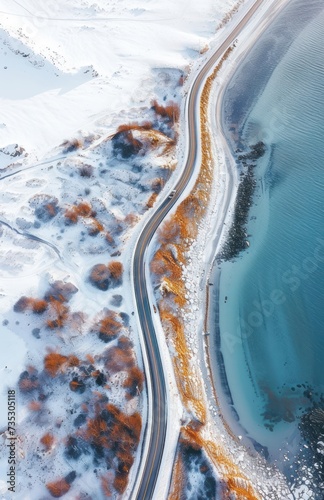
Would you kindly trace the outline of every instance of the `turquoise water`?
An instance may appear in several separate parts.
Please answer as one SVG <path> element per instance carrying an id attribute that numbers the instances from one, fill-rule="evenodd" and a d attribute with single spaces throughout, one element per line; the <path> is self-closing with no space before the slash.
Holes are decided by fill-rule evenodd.
<path id="1" fill-rule="evenodd" d="M 228 381 L 234 404 L 242 425 L 250 436 L 268 449 L 273 458 L 280 458 L 280 450 L 289 450 L 295 454 L 300 444 L 298 425 L 300 415 L 324 394 L 324 148 L 324 12 L 320 2 L 313 1 L 306 5 L 296 1 L 299 9 L 304 8 L 306 27 L 291 25 L 291 39 L 283 47 L 277 47 L 280 61 L 269 60 L 267 81 L 255 79 L 259 95 L 255 91 L 250 101 L 250 107 L 240 114 L 239 100 L 232 109 L 231 121 L 236 116 L 242 144 L 251 145 L 263 140 L 267 152 L 254 169 L 257 187 L 248 225 L 249 248 L 234 261 L 222 264 L 220 287 L 220 323 L 221 345 Z M 239 88 L 240 75 L 230 89 Z M 312 7 L 316 16 L 310 19 L 309 11 Z M 246 84 L 242 76 L 241 87 Z M 229 142 L 234 141 L 229 133 Z"/>

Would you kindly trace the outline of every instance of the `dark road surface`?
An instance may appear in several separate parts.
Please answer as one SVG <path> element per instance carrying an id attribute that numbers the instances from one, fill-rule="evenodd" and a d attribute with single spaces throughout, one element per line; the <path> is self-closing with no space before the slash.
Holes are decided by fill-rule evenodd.
<path id="1" fill-rule="evenodd" d="M 150 374 L 152 391 L 152 400 L 148 400 L 153 410 L 152 425 L 150 435 L 145 435 L 149 442 L 149 446 L 142 477 L 138 479 L 139 484 L 136 496 L 137 500 L 159 499 L 154 494 L 155 485 L 159 474 L 164 448 L 167 426 L 167 390 L 162 361 L 151 313 L 145 274 L 145 252 L 155 232 L 169 211 L 179 198 L 186 187 L 195 168 L 200 131 L 195 127 L 195 110 L 198 99 L 199 90 L 207 74 L 230 46 L 264 0 L 257 0 L 240 22 L 236 25 L 231 33 L 211 57 L 199 72 L 188 96 L 188 116 L 187 116 L 189 132 L 189 148 L 188 155 L 182 176 L 174 188 L 176 192 L 172 198 L 167 198 L 153 215 L 144 228 L 139 239 L 134 253 L 133 266 L 134 288 L 139 318 L 143 333 Z"/>

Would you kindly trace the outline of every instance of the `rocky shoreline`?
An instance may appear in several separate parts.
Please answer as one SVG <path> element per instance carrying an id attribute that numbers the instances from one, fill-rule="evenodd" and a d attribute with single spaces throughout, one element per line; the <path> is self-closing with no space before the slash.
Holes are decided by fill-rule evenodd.
<path id="1" fill-rule="evenodd" d="M 240 154 L 237 158 L 238 167 L 241 171 L 242 178 L 238 187 L 234 210 L 233 222 L 229 230 L 227 238 L 217 260 L 223 260 L 228 261 L 233 259 L 249 246 L 247 231 L 246 227 L 251 206 L 252 206 L 256 185 L 254 169 L 257 160 L 265 154 L 266 148 L 264 143 L 261 141 L 250 147 L 250 151 L 244 154 Z M 241 152 L 239 149 L 237 152 Z"/>

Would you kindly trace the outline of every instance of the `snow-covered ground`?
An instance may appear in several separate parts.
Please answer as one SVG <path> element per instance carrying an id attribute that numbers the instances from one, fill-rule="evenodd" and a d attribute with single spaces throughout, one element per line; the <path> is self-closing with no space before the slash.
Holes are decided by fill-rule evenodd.
<path id="1" fill-rule="evenodd" d="M 100 459 L 92 456 L 84 443 L 90 439 L 82 427 L 85 413 L 88 420 L 95 419 L 107 396 L 110 403 L 130 416 L 141 410 L 146 417 L 145 396 L 130 395 L 124 385 L 128 373 L 125 367 L 110 368 L 108 351 L 122 346 L 129 354 L 132 366 L 142 365 L 130 283 L 130 261 L 136 235 L 148 209 L 147 203 L 165 185 L 177 163 L 174 146 L 175 133 L 172 121 L 152 109 L 152 101 L 165 106 L 172 101 L 180 104 L 183 81 L 193 64 L 210 43 L 223 18 L 238 2 L 231 0 L 178 1 L 130 0 L 117 1 L 61 0 L 42 2 L 38 0 L 0 0 L 0 240 L 0 309 L 2 318 L 0 367 L 1 373 L 0 428 L 2 433 L 7 427 L 7 389 L 16 389 L 19 442 L 16 449 L 19 462 L 19 482 L 15 499 L 44 498 L 48 494 L 44 484 L 65 478 L 66 498 L 89 494 L 99 499 L 114 479 L 113 475 L 105 477 Z M 107 290 L 94 287 L 89 279 L 93 266 L 107 266 L 114 261 L 123 262 L 123 283 L 110 281 Z M 98 326 L 110 311 L 120 325 L 118 336 L 107 344 L 100 337 Z M 4 498 L 10 498 L 6 483 L 7 456 L 4 438 L 1 444 L 0 491 Z M 65 300 L 50 299 L 52 287 L 59 282 L 72 285 L 75 292 Z M 52 377 L 44 359 L 52 351 L 66 357 L 56 376 Z M 127 131 L 112 139 L 120 125 L 149 122 L 155 131 L 152 137 L 146 128 L 132 129 L 130 141 Z M 47 301 L 45 312 L 32 312 L 36 302 L 27 301 L 22 312 L 15 305 L 21 296 Z M 72 434 L 82 438 L 84 446 L 78 459 L 72 458 L 70 438 Z M 66 320 L 64 325 L 58 326 L 58 308 Z M 77 390 L 71 390 L 71 383 L 76 378 Z M 53 434 L 53 438 L 40 441 L 46 434 Z M 108 379 L 101 384 L 100 372 Z M 124 340 L 130 338 L 134 348 Z"/>
<path id="2" fill-rule="evenodd" d="M 232 0 L 205 1 L 201 3 L 186 0 L 161 2 L 155 1 L 117 0 L 93 2 L 89 0 L 55 1 L 24 0 L 20 2 L 0 0 L 1 21 L 0 50 L 1 146 L 17 142 L 30 152 L 34 151 L 41 157 L 64 139 L 75 135 L 78 129 L 93 131 L 101 126 L 112 127 L 119 121 L 121 111 L 129 120 L 131 108 L 143 105 L 153 96 L 156 85 L 162 81 L 164 76 L 162 68 L 172 68 L 185 69 L 208 43 L 221 19 L 236 2 Z"/>

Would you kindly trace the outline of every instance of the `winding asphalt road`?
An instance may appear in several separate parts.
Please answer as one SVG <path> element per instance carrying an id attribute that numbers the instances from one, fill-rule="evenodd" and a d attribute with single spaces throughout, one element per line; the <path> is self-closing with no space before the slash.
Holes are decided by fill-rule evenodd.
<path id="1" fill-rule="evenodd" d="M 153 419 L 149 434 L 144 437 L 150 441 L 147 455 L 145 459 L 145 465 L 142 476 L 138 478 L 137 492 L 135 498 L 139 500 L 148 500 L 154 498 L 154 491 L 160 469 L 164 448 L 167 426 L 167 390 L 162 361 L 152 317 L 146 281 L 145 266 L 145 253 L 154 234 L 165 217 L 184 191 L 193 173 L 197 158 L 197 147 L 200 137 L 199 127 L 197 127 L 196 112 L 199 96 L 199 91 L 208 73 L 223 55 L 233 42 L 264 0 L 256 0 L 251 8 L 234 28 L 230 34 L 214 53 L 199 72 L 188 96 L 187 112 L 189 140 L 188 155 L 181 178 L 174 187 L 176 191 L 173 197 L 165 199 L 143 229 L 134 252 L 133 263 L 134 290 L 137 304 L 137 308 L 143 334 L 151 379 L 152 399 L 149 403 L 153 409 Z"/>

